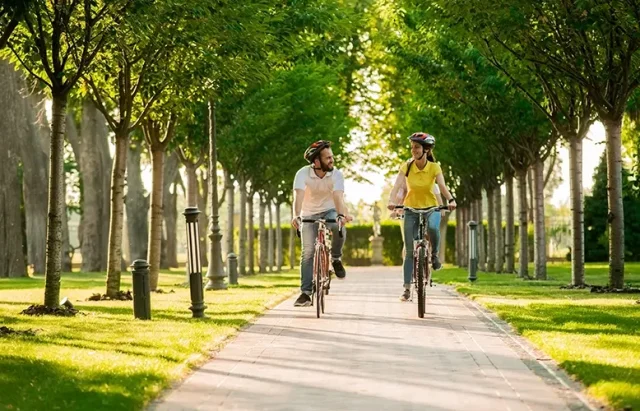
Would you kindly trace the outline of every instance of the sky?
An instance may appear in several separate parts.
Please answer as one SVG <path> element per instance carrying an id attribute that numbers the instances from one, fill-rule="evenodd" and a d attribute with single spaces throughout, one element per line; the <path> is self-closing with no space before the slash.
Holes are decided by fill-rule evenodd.
<path id="1" fill-rule="evenodd" d="M 583 185 L 586 194 L 593 184 L 593 173 L 599 162 L 601 155 L 605 148 L 605 131 L 603 126 L 600 122 L 596 122 L 591 127 L 583 143 Z M 348 178 L 345 179 L 345 197 L 350 203 L 355 204 L 362 200 L 368 204 L 372 204 L 376 201 L 380 200 L 381 193 L 387 181 L 382 173 L 365 173 L 364 177 L 371 181 L 371 183 L 361 183 Z M 562 161 L 561 167 L 563 181 L 555 191 L 551 199 L 551 203 L 556 206 L 560 206 L 569 202 L 570 189 L 569 180 L 569 159 L 568 148 L 563 146 L 559 150 L 559 157 Z"/>

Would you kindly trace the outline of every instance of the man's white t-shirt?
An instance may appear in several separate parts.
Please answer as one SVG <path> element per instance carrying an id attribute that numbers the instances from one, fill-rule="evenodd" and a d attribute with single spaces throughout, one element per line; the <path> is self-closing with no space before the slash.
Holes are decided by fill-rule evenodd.
<path id="1" fill-rule="evenodd" d="M 296 173 L 293 186 L 294 190 L 304 190 L 304 194 L 302 206 L 302 216 L 307 216 L 324 212 L 336 208 L 333 196 L 334 191 L 344 191 L 344 178 L 342 172 L 335 167 L 331 172 L 327 172 L 323 178 L 317 176 L 311 166 L 305 166 Z"/>

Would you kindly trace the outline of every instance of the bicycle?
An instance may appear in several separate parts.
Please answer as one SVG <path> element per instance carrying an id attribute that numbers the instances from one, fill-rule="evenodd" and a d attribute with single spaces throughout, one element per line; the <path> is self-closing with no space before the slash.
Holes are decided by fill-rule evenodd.
<path id="1" fill-rule="evenodd" d="M 317 318 L 320 318 L 320 313 L 324 314 L 325 305 L 324 296 L 329 294 L 332 270 L 330 263 L 331 241 L 332 233 L 326 224 L 333 223 L 338 223 L 338 233 L 341 238 L 343 235 L 341 219 L 306 219 L 302 218 L 301 223 L 311 223 L 319 225 L 314 247 L 313 280 L 311 301 L 313 306 L 315 302 Z M 297 235 L 300 239 L 300 231 L 298 228 Z"/>
<path id="2" fill-rule="evenodd" d="M 429 238 L 425 234 L 428 219 L 433 212 L 444 210 L 448 210 L 448 206 L 436 206 L 423 209 L 417 209 L 406 206 L 396 206 L 395 209 L 402 209 L 411 211 L 419 215 L 419 230 L 418 239 L 414 239 L 413 246 L 413 254 L 414 260 L 412 278 L 412 283 L 417 291 L 418 303 L 418 318 L 424 318 L 426 303 L 426 290 L 427 284 L 430 288 L 433 285 L 431 275 L 432 271 L 429 263 L 431 260 L 431 250 Z M 413 290 L 410 298 L 413 299 Z"/>

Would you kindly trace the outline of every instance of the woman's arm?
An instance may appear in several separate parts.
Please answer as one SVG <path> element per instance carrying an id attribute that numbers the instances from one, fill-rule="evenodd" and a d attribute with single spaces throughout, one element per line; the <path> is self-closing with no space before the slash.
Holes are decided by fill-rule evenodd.
<path id="1" fill-rule="evenodd" d="M 391 191 L 389 196 L 387 208 L 391 210 L 394 210 L 397 203 L 396 199 L 400 190 L 403 189 L 406 184 L 405 179 L 405 175 L 400 171 L 397 176 L 393 187 Z"/>
<path id="2" fill-rule="evenodd" d="M 455 209 L 457 205 L 455 200 L 451 193 L 449 191 L 445 183 L 444 177 L 443 177 L 442 173 L 441 173 L 436 176 L 436 182 L 438 185 L 442 194 L 447 201 L 448 202 L 449 210 L 453 210 Z"/>

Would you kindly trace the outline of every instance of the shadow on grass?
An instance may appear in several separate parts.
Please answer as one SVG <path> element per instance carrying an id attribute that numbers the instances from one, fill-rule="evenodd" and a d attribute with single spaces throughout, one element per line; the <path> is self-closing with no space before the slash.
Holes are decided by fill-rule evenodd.
<path id="1" fill-rule="evenodd" d="M 148 396 L 144 390 L 154 385 L 164 385 L 162 377 L 151 373 L 131 372 L 124 363 L 121 372 L 111 370 L 107 372 L 93 370 L 89 371 L 66 367 L 56 362 L 17 357 L 5 354 L 0 354 L 0 408 L 5 409 L 45 410 L 54 408 L 84 410 L 126 410 L 141 409 Z"/>
<path id="2" fill-rule="evenodd" d="M 566 361 L 559 364 L 571 374 L 578 375 L 583 382 L 588 386 L 604 383 L 608 383 L 616 386 L 609 388 L 603 388 L 607 393 L 610 403 L 615 409 L 624 409 L 635 410 L 640 409 L 640 368 L 623 367 L 584 361 Z"/>

